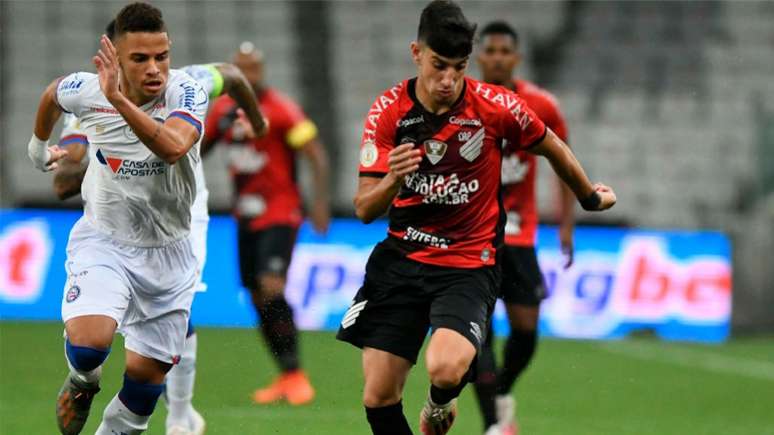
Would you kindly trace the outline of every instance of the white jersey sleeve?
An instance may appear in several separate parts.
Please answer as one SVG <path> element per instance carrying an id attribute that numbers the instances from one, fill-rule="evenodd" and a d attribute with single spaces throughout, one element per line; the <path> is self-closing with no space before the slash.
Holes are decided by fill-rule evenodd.
<path id="1" fill-rule="evenodd" d="M 78 72 L 69 75 L 62 78 L 57 85 L 56 92 L 56 101 L 60 108 L 66 112 L 78 116 L 82 113 L 84 105 L 84 90 L 88 87 L 83 85 L 88 81 L 96 77 L 94 73 Z"/>
<path id="2" fill-rule="evenodd" d="M 66 147 L 73 144 L 80 144 L 86 146 L 90 145 L 85 131 L 81 126 L 79 119 L 73 114 L 66 114 L 63 119 L 63 127 L 58 144 L 61 147 Z"/>
<path id="3" fill-rule="evenodd" d="M 223 93 L 224 85 L 224 80 L 223 76 L 217 68 L 217 64 L 196 64 L 183 67 L 182 70 L 189 75 L 200 84 L 211 99 L 219 97 Z"/>
<path id="4" fill-rule="evenodd" d="M 195 127 L 198 131 L 201 138 L 203 131 L 203 122 L 207 109 L 209 101 L 207 93 L 200 84 L 187 74 L 180 72 L 176 74 L 170 74 L 170 83 L 165 94 L 166 106 L 168 113 L 168 118 L 175 117 L 182 119 Z"/>

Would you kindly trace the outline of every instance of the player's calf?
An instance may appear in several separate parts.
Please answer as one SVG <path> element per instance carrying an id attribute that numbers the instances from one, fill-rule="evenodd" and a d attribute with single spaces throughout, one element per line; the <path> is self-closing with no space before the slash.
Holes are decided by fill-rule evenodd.
<path id="1" fill-rule="evenodd" d="M 58 395 L 56 408 L 57 424 L 61 434 L 76 434 L 80 433 L 88 418 L 93 397 L 100 391 L 99 386 L 101 375 L 101 367 L 109 354 L 110 348 L 103 349 L 74 345 L 68 338 L 65 342 L 65 353 L 70 371 Z"/>

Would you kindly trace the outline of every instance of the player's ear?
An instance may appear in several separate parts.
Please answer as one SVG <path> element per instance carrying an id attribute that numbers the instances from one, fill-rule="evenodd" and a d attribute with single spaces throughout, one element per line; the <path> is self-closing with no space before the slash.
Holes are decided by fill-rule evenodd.
<path id="1" fill-rule="evenodd" d="M 410 44 L 410 49 L 412 58 L 414 62 L 417 66 L 419 66 L 421 62 L 421 47 L 418 41 L 412 41 Z"/>

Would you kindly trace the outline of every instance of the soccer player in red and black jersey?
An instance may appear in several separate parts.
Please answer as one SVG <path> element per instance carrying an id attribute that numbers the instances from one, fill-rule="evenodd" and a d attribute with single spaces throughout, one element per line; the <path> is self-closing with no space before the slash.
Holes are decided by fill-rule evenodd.
<path id="1" fill-rule="evenodd" d="M 361 146 L 359 186 L 354 201 L 357 217 L 367 223 L 389 211 L 389 236 L 375 247 L 368 261 L 364 283 L 343 319 L 337 338 L 362 348 L 364 375 L 364 403 L 373 434 L 403 435 L 412 433 L 402 410 L 402 388 L 430 327 L 433 331 L 425 356 L 431 384 L 428 398 L 420 414 L 420 429 L 423 434 L 447 434 L 456 414 L 456 399 L 468 380 L 472 364 L 486 336 L 489 319 L 501 280 L 496 261 L 503 236 L 504 216 L 500 193 L 502 145 L 518 147 L 546 157 L 588 210 L 603 210 L 614 205 L 616 198 L 610 187 L 592 184 L 566 144 L 540 120 L 521 98 L 504 88 L 479 82 L 465 76 L 475 31 L 456 3 L 448 0 L 435 0 L 425 7 L 421 15 L 417 40 L 411 43 L 411 53 L 418 70 L 417 77 L 395 85 L 376 99 L 366 118 Z"/>
<path id="2" fill-rule="evenodd" d="M 500 295 L 505 302 L 511 331 L 505 346 L 503 367 L 498 374 L 491 342 L 491 330 L 480 355 L 476 388 L 488 435 L 516 433 L 515 408 L 510 392 L 516 380 L 528 365 L 535 351 L 537 340 L 537 328 L 540 302 L 546 295 L 542 274 L 538 264 L 535 247 L 538 218 L 536 199 L 536 179 L 537 159 L 534 154 L 510 145 L 503 149 L 502 182 L 506 215 L 505 244 L 501 252 L 500 263 L 503 276 Z M 567 127 L 555 97 L 529 81 L 514 78 L 513 73 L 522 59 L 518 48 L 518 33 L 509 25 L 501 20 L 486 25 L 479 33 L 480 46 L 477 58 L 483 81 L 504 87 L 518 94 L 547 126 L 563 141 L 569 140 Z M 557 190 L 560 194 L 559 202 L 560 240 L 561 247 L 566 256 L 565 268 L 571 265 L 573 252 L 574 198 L 568 187 L 560 182 Z"/>
<path id="3" fill-rule="evenodd" d="M 253 398 L 256 403 L 263 404 L 284 400 L 293 405 L 301 405 L 313 400 L 315 392 L 299 361 L 296 329 L 291 308 L 284 296 L 286 277 L 298 229 L 303 219 L 301 194 L 296 179 L 296 154 L 309 158 L 314 179 L 314 199 L 309 215 L 316 232 L 326 233 L 329 222 L 328 166 L 326 152 L 319 140 L 316 126 L 293 101 L 277 91 L 264 85 L 263 55 L 249 43 L 243 43 L 233 61 L 254 88 L 261 111 L 268 120 L 269 130 L 266 136 L 255 140 L 249 123 L 237 113 L 237 106 L 231 97 L 222 97 L 216 101 L 207 119 L 202 149 L 205 153 L 217 140 L 227 143 L 231 172 L 235 187 L 234 213 L 238 221 L 238 244 L 242 282 L 251 292 L 253 303 L 260 317 L 261 331 L 282 372 L 272 384 L 255 392 Z"/>

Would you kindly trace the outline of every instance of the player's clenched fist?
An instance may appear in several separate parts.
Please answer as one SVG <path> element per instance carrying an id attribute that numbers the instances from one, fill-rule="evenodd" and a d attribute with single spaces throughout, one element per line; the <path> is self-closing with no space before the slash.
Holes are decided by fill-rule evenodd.
<path id="1" fill-rule="evenodd" d="M 599 211 L 606 210 L 614 206 L 617 200 L 616 196 L 612 188 L 601 183 L 596 183 L 592 185 L 594 191 L 590 198 L 581 202 L 584 209 L 591 211 Z"/>
<path id="2" fill-rule="evenodd" d="M 420 150 L 414 148 L 414 143 L 406 143 L 398 146 L 389 152 L 388 157 L 388 163 L 390 170 L 390 172 L 397 180 L 402 181 L 409 174 L 417 170 L 422 159 Z"/>

